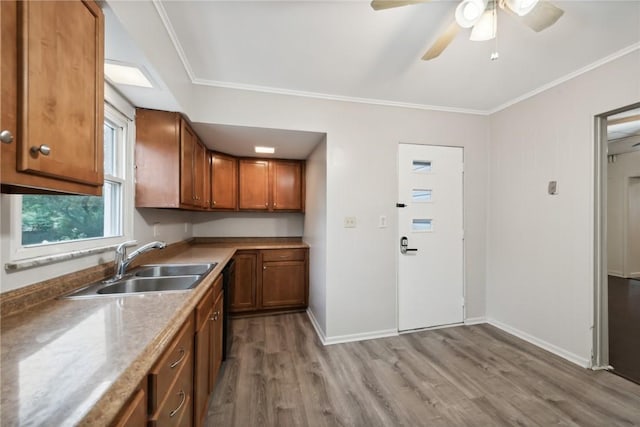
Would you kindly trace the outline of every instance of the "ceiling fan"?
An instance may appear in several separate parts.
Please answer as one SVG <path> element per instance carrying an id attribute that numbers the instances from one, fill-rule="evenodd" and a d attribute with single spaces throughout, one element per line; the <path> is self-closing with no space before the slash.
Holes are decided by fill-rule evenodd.
<path id="1" fill-rule="evenodd" d="M 422 60 L 432 60 L 440 55 L 462 28 L 472 28 L 470 40 L 477 41 L 495 39 L 497 27 L 497 12 L 499 8 L 509 13 L 534 31 L 539 32 L 552 25 L 564 14 L 563 10 L 544 0 L 461 0 L 455 11 L 455 18 L 440 35 L 423 56 Z M 371 7 L 375 10 L 380 10 L 428 2 L 429 0 L 372 0 Z M 498 55 L 496 51 L 491 55 L 491 59 L 497 59 Z"/>

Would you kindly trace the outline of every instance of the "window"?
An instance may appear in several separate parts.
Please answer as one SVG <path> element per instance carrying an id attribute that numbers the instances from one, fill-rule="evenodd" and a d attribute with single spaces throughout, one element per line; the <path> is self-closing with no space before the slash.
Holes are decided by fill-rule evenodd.
<path id="1" fill-rule="evenodd" d="M 16 196 L 12 204 L 12 217 L 16 218 L 13 222 L 12 233 L 13 259 L 18 259 L 92 248 L 114 244 L 124 241 L 127 234 L 131 234 L 130 220 L 124 216 L 126 206 L 132 207 L 132 183 L 127 178 L 131 162 L 131 151 L 133 130 L 132 121 L 110 105 L 105 102 L 104 141 L 104 183 L 102 196 L 52 195 L 30 195 Z"/>
<path id="2" fill-rule="evenodd" d="M 104 124 L 104 176 L 103 197 L 93 196 L 26 195 L 22 197 L 22 209 L 21 242 L 22 246 L 38 245 L 93 238 L 110 237 L 122 235 L 122 219 L 123 169 L 122 165 L 124 140 L 124 127 L 107 118 Z"/>

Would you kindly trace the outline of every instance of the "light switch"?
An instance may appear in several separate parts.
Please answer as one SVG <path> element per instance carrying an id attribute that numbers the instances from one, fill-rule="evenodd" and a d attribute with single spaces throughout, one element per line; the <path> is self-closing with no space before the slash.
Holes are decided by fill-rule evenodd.
<path id="1" fill-rule="evenodd" d="M 557 195 L 558 193 L 558 188 L 557 181 L 549 181 L 548 186 L 548 194 L 553 195 Z"/>
<path id="2" fill-rule="evenodd" d="M 344 228 L 356 228 L 356 217 L 351 217 L 353 216 L 349 217 L 345 217 L 344 220 Z"/>
<path id="3" fill-rule="evenodd" d="M 386 228 L 387 226 L 387 217 L 384 215 L 380 215 L 379 219 L 379 223 L 378 227 L 381 228 Z"/>

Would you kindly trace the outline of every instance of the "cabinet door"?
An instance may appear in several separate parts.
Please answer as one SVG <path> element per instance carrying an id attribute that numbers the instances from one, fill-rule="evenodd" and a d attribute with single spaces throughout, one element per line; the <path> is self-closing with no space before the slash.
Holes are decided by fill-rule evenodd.
<path id="1" fill-rule="evenodd" d="M 210 392 L 214 390 L 219 371 L 222 363 L 223 328 L 223 312 L 224 292 L 221 292 L 218 297 L 214 305 L 213 311 L 211 335 L 211 360 L 209 382 L 209 386 Z"/>
<path id="2" fill-rule="evenodd" d="M 211 207 L 215 209 L 237 209 L 237 182 L 238 178 L 237 165 L 237 160 L 232 157 L 227 156 L 216 153 L 212 153 L 212 167 L 211 181 L 212 195 L 212 200 Z"/>
<path id="3" fill-rule="evenodd" d="M 145 427 L 147 423 L 147 402 L 145 390 L 141 386 L 134 394 L 128 403 L 121 411 L 112 424 L 113 427 Z"/>
<path id="4" fill-rule="evenodd" d="M 194 149 L 193 164 L 192 168 L 193 172 L 193 180 L 194 206 L 207 207 L 208 203 L 205 196 L 205 180 L 207 155 L 205 146 L 197 139 Z"/>
<path id="5" fill-rule="evenodd" d="M 104 20 L 102 11 L 94 1 L 70 2 L 26 2 L 2 1 L 2 68 L 1 129 L 10 131 L 14 138 L 11 144 L 2 144 L 2 184 L 6 186 L 88 194 L 101 194 L 103 182 L 103 78 Z"/>
<path id="6" fill-rule="evenodd" d="M 181 122 L 181 143 L 180 160 L 181 164 L 180 179 L 180 198 L 181 204 L 190 205 L 195 205 L 196 200 L 196 196 L 194 192 L 194 184 L 195 178 L 194 161 L 197 142 L 197 137 L 193 131 L 183 119 Z"/>
<path id="7" fill-rule="evenodd" d="M 302 164 L 299 162 L 271 161 L 272 204 L 272 210 L 302 210 L 303 206 L 302 200 Z"/>
<path id="8" fill-rule="evenodd" d="M 242 159 L 239 162 L 239 208 L 250 210 L 269 210 L 269 162 L 266 160 Z"/>
<path id="9" fill-rule="evenodd" d="M 302 306 L 306 304 L 306 266 L 304 261 L 285 261 L 281 262 L 263 262 L 262 279 L 262 308 L 269 308 L 295 306 Z"/>
<path id="10" fill-rule="evenodd" d="M 230 312 L 237 312 L 254 310 L 258 307 L 256 306 L 257 298 L 257 252 L 239 251 L 234 255 L 235 265 L 235 281 L 231 285 L 229 290 L 230 294 L 226 297 L 230 298 Z"/>
<path id="11" fill-rule="evenodd" d="M 212 323 L 210 319 L 213 317 L 213 293 L 211 289 L 200 302 L 196 308 L 196 325 L 197 329 L 195 335 L 194 391 L 194 414 L 195 426 L 202 426 L 206 414 L 208 399 L 210 393 L 209 382 L 209 372 L 211 361 L 211 333 Z"/>

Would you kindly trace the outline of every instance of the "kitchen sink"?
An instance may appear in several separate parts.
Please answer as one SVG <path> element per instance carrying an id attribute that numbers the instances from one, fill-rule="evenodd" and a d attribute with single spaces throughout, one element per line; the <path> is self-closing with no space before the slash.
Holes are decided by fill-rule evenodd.
<path id="1" fill-rule="evenodd" d="M 135 293 L 142 292 L 156 292 L 167 291 L 184 290 L 192 288 L 201 277 L 197 275 L 166 277 L 156 277 L 150 278 L 144 277 L 131 278 L 119 281 L 105 286 L 99 289 L 96 293 L 101 295 L 108 294 Z"/>
<path id="2" fill-rule="evenodd" d="M 172 276 L 195 275 L 202 275 L 207 273 L 217 265 L 217 263 L 210 263 L 206 264 L 169 264 L 147 265 L 140 267 L 135 271 L 134 275 L 140 277 L 159 277 Z"/>
<path id="3" fill-rule="evenodd" d="M 196 287 L 208 273 L 216 267 L 217 263 L 203 263 L 199 264 L 164 264 L 144 265 L 135 269 L 120 279 L 112 282 L 108 281 L 100 281 L 65 296 L 64 298 L 91 298 L 107 296 L 116 296 L 126 294 L 131 294 L 155 292 L 169 292 L 190 290 Z"/>

